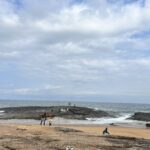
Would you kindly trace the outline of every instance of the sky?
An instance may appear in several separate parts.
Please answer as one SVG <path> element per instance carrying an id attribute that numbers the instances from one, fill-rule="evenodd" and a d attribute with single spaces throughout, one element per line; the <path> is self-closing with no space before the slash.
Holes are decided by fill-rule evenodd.
<path id="1" fill-rule="evenodd" d="M 125 102 L 150 103 L 150 0 L 62 0 L 0 0 L 0 99 L 29 99 L 52 100 L 75 100 L 113 102 Z"/>

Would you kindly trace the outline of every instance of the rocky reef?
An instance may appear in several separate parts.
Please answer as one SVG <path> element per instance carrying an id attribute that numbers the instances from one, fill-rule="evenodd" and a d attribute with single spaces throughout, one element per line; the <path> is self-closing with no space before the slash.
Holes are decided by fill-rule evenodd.
<path id="1" fill-rule="evenodd" d="M 4 111 L 3 115 L 0 116 L 0 119 L 40 119 L 40 115 L 44 113 L 45 111 L 47 114 L 48 115 L 53 115 L 57 117 L 61 117 L 69 119 L 75 119 L 84 120 L 87 118 L 93 118 L 110 117 L 114 117 L 108 113 L 104 111 L 91 109 L 91 108 L 84 107 L 70 106 L 53 106 L 47 107 L 29 106 L 27 107 L 15 107 L 1 108 L 0 111 Z"/>

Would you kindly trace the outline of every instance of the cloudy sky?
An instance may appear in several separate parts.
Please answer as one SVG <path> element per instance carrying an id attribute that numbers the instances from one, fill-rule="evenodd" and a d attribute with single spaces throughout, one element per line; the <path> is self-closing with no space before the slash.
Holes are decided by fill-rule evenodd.
<path id="1" fill-rule="evenodd" d="M 0 0 L 0 99 L 32 99 L 67 100 L 93 100 L 119 102 L 150 102 L 150 14 L 150 0 Z"/>

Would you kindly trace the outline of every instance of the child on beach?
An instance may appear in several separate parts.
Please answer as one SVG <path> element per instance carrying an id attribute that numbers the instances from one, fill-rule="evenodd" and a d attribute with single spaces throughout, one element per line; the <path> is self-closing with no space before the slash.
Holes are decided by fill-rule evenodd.
<path id="1" fill-rule="evenodd" d="M 52 119 L 50 118 L 48 118 L 48 123 L 50 127 L 52 124 Z"/>

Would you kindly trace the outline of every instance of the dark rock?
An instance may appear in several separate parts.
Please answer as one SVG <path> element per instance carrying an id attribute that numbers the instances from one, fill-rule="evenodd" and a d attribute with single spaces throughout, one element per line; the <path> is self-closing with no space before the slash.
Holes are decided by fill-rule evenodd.
<path id="1" fill-rule="evenodd" d="M 110 117 L 114 117 L 108 113 L 104 111 L 96 110 L 89 108 L 83 107 L 65 106 L 55 106 L 45 107 L 41 107 L 35 106 L 37 107 L 31 106 L 27 106 L 29 107 L 15 107 L 1 108 L 0 111 L 4 111 L 3 115 L 0 116 L 0 119 L 40 119 L 41 113 L 42 115 L 45 111 L 46 112 L 48 116 L 52 116 L 52 115 L 57 117 L 61 117 L 69 119 L 75 119 L 84 120 L 87 118 L 93 118 Z"/>
<path id="2" fill-rule="evenodd" d="M 111 126 L 117 126 L 113 123 L 110 123 Z"/>
<path id="3" fill-rule="evenodd" d="M 150 127 L 150 123 L 146 123 L 146 127 Z"/>
<path id="4" fill-rule="evenodd" d="M 142 121 L 150 121 L 150 113 L 138 112 L 136 113 L 132 116 L 128 119 L 130 119 Z"/>

